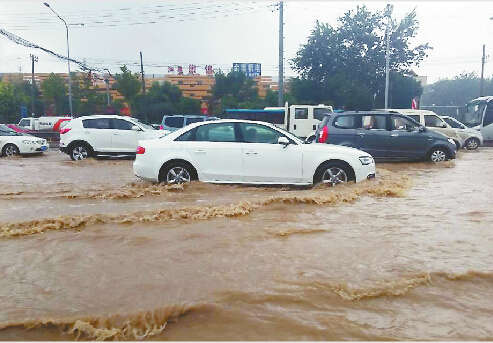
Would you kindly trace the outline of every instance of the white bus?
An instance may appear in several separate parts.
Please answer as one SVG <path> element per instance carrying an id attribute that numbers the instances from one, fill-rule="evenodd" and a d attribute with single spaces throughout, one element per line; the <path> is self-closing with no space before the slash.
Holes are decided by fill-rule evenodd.
<path id="1" fill-rule="evenodd" d="M 480 131 L 485 141 L 493 140 L 493 96 L 486 96 L 484 97 L 480 97 L 472 100 L 467 103 L 463 121 L 467 126 L 471 127 Z"/>

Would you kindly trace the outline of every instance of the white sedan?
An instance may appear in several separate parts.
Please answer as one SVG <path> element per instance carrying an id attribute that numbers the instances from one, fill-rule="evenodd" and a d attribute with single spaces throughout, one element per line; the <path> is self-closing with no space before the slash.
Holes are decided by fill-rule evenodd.
<path id="1" fill-rule="evenodd" d="M 40 153 L 46 151 L 48 148 L 46 139 L 44 139 L 21 133 L 16 132 L 4 125 L 0 125 L 0 156 L 11 156 L 19 154 L 27 154 Z"/>
<path id="2" fill-rule="evenodd" d="M 321 183 L 333 185 L 350 181 L 356 182 L 375 177 L 375 166 L 373 158 L 367 153 L 356 149 L 340 146 L 324 144 L 306 144 L 294 135 L 268 123 L 243 120 L 219 120 L 211 122 L 203 122 L 192 124 L 159 139 L 140 141 L 136 153 L 136 159 L 133 165 L 135 175 L 143 179 L 155 182 L 182 183 L 194 180 L 216 183 L 282 184 L 307 185 Z"/>

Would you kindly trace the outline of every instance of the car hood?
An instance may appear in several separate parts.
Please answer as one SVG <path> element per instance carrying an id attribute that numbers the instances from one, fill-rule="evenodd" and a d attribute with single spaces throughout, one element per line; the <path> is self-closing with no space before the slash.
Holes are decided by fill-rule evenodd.
<path id="1" fill-rule="evenodd" d="M 317 152 L 324 153 L 328 152 L 344 154 L 353 155 L 358 155 L 358 157 L 363 156 L 371 155 L 361 150 L 355 148 L 338 145 L 331 144 L 317 143 L 310 144 L 303 144 L 303 150 L 309 152 Z"/>

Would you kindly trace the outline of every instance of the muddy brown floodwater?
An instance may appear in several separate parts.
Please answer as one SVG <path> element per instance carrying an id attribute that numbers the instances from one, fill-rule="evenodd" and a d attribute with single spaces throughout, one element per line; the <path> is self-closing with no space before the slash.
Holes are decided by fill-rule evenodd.
<path id="1" fill-rule="evenodd" d="M 0 159 L 0 340 L 144 339 L 159 340 L 493 340 L 493 212 L 490 207 L 493 190 L 493 149 L 483 148 L 478 152 L 460 152 L 457 160 L 441 164 L 419 163 L 377 164 L 377 180 L 332 188 L 246 187 L 195 183 L 181 187 L 148 184 L 133 178 L 130 160 L 92 160 L 73 162 L 55 151 L 39 157 Z"/>

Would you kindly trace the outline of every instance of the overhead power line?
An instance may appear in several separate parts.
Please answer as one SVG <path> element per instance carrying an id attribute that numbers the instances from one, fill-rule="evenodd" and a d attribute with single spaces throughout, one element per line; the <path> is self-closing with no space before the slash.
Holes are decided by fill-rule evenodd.
<path id="1" fill-rule="evenodd" d="M 16 44 L 24 46 L 29 48 L 38 49 L 43 51 L 61 60 L 67 61 L 68 60 L 78 65 L 82 70 L 87 71 L 95 71 L 104 72 L 106 69 L 96 68 L 92 68 L 88 66 L 84 63 L 74 59 L 70 58 L 70 59 L 53 51 L 26 40 L 20 37 L 5 30 L 0 28 L 0 34 Z"/>

